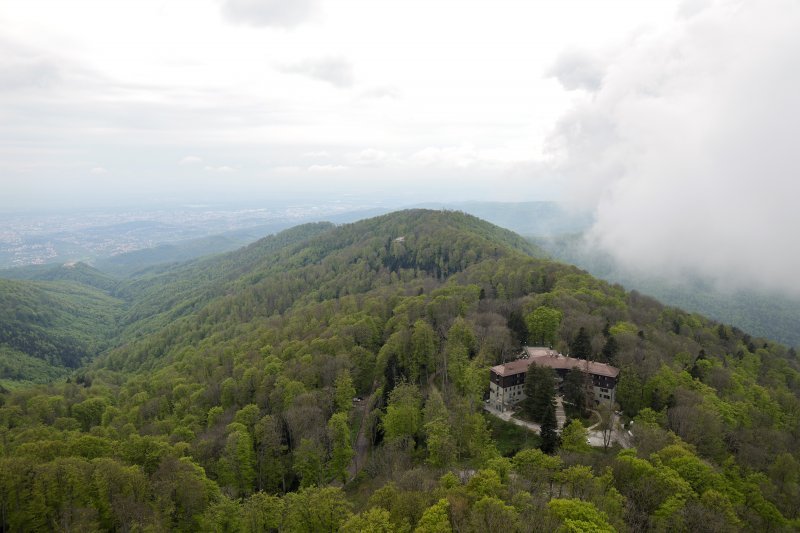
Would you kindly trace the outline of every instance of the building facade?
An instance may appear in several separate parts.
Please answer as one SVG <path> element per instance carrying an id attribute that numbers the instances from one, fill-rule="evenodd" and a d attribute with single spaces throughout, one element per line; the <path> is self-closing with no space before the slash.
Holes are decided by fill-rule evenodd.
<path id="1" fill-rule="evenodd" d="M 529 367 L 532 364 L 554 368 L 559 384 L 569 370 L 577 369 L 585 373 L 591 379 L 590 401 L 596 406 L 602 403 L 613 406 L 615 402 L 615 392 L 620 370 L 607 364 L 583 360 L 564 356 L 552 349 L 541 347 L 526 347 L 520 359 L 490 368 L 490 386 L 488 403 L 492 408 L 502 411 L 512 409 L 525 398 L 524 387 L 525 377 Z"/>

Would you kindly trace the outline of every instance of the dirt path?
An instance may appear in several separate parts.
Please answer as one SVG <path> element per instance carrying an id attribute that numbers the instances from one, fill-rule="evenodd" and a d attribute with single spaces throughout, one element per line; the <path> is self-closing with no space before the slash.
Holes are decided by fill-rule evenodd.
<path id="1" fill-rule="evenodd" d="M 370 446 L 370 439 L 367 433 L 367 419 L 369 414 L 372 410 L 377 399 L 375 394 L 378 382 L 376 381 L 373 385 L 372 391 L 368 399 L 360 404 L 358 408 L 361 410 L 361 419 L 358 433 L 353 447 L 354 451 L 354 455 L 348 468 L 348 479 L 352 480 L 365 465 Z"/>
<path id="2" fill-rule="evenodd" d="M 494 409 L 488 405 L 484 405 L 484 410 L 496 417 L 539 434 L 541 430 L 540 424 L 529 422 L 513 417 L 511 412 L 507 411 L 503 412 Z M 621 447 L 626 448 L 632 447 L 630 436 L 626 430 L 620 426 L 618 416 L 614 415 L 614 428 L 611 439 L 612 443 L 617 442 Z M 597 429 L 599 422 L 587 429 L 589 444 L 594 447 L 603 447 L 603 432 Z M 559 400 L 557 406 L 557 416 L 560 434 L 565 418 L 558 418 L 558 410 L 563 414 L 563 406 Z"/>
<path id="3" fill-rule="evenodd" d="M 488 405 L 484 405 L 485 410 L 492 415 L 503 420 L 525 428 L 535 432 L 536 434 L 540 434 L 541 430 L 541 425 L 534 423 L 525 421 L 511 416 L 511 412 L 508 411 L 502 412 L 492 408 Z"/>
<path id="4" fill-rule="evenodd" d="M 557 423 L 557 431 L 561 431 L 566 423 L 566 416 L 565 411 L 563 405 L 563 399 L 560 395 L 555 398 L 556 407 L 555 405 L 555 411 Z"/>

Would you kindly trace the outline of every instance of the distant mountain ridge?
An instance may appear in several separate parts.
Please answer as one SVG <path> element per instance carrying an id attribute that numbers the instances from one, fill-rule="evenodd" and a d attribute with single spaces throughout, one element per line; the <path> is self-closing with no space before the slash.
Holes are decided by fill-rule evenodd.
<path id="1" fill-rule="evenodd" d="M 36 281 L 73 281 L 91 287 L 106 291 L 111 290 L 119 282 L 116 278 L 83 262 L 72 262 L 63 264 L 32 265 L 18 268 L 0 270 L 0 279 L 12 279 Z"/>

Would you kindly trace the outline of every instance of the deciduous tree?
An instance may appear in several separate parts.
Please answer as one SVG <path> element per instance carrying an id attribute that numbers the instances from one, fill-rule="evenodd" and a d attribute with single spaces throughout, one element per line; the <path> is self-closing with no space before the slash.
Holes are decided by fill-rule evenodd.
<path id="1" fill-rule="evenodd" d="M 420 408 L 421 400 L 417 386 L 409 383 L 402 383 L 393 389 L 390 395 L 386 413 L 383 418 L 382 424 L 387 442 L 403 440 L 407 442 L 413 439 L 421 428 L 422 413 Z"/>
<path id="2" fill-rule="evenodd" d="M 333 415 L 328 423 L 328 430 L 331 447 L 330 459 L 328 465 L 330 474 L 334 479 L 338 479 L 344 484 L 347 480 L 347 468 L 354 454 L 351 443 L 350 432 L 347 422 L 347 414 L 339 412 Z"/>
<path id="3" fill-rule="evenodd" d="M 445 499 L 440 499 L 437 503 L 426 509 L 418 523 L 414 533 L 452 533 L 452 528 L 448 516 L 449 502 Z"/>
<path id="4" fill-rule="evenodd" d="M 529 335 L 528 342 L 546 346 L 552 346 L 556 341 L 556 334 L 563 315 L 561 311 L 557 309 L 545 306 L 540 306 L 526 316 L 525 319 Z"/>
<path id="5" fill-rule="evenodd" d="M 356 391 L 349 370 L 345 369 L 338 374 L 335 383 L 335 405 L 336 411 L 340 412 L 349 413 L 352 408 L 353 400 L 356 394 Z"/>
<path id="6" fill-rule="evenodd" d="M 581 452 L 589 451 L 590 447 L 587 442 L 588 432 L 578 419 L 573 419 L 569 424 L 564 427 L 561 436 L 561 449 L 566 451 Z"/>

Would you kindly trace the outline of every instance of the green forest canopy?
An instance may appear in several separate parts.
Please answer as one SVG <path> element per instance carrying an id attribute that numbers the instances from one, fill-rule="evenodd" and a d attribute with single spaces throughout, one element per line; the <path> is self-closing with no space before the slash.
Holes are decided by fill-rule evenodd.
<path id="1" fill-rule="evenodd" d="M 281 531 L 483 531 L 501 528 L 513 531 L 714 530 L 797 530 L 800 489 L 800 373 L 795 352 L 786 348 L 595 279 L 576 268 L 551 262 L 517 235 L 459 212 L 404 211 L 344 226 L 307 225 L 267 238 L 237 252 L 154 271 L 115 286 L 98 298 L 113 314 L 93 347 L 101 355 L 63 380 L 0 393 L 0 517 L 2 530 L 111 529 Z M 525 317 L 541 306 L 561 312 L 553 344 L 564 352 L 582 327 L 596 356 L 612 334 L 617 344 L 613 364 L 623 369 L 616 397 L 626 416 L 633 418 L 635 449 L 602 451 L 574 447 L 548 455 L 537 449 L 537 437 L 505 440 L 510 433 L 481 412 L 490 366 L 514 356 L 530 335 Z M 36 287 L 25 283 L 8 287 L 12 295 L 36 303 Z M 29 312 L 68 330 L 53 313 L 33 306 Z M 82 316 L 104 324 L 89 305 Z M 13 327 L 23 329 L 31 322 L 21 314 Z M 77 321 L 75 339 L 84 338 Z M 364 401 L 345 401 L 352 393 Z"/>

